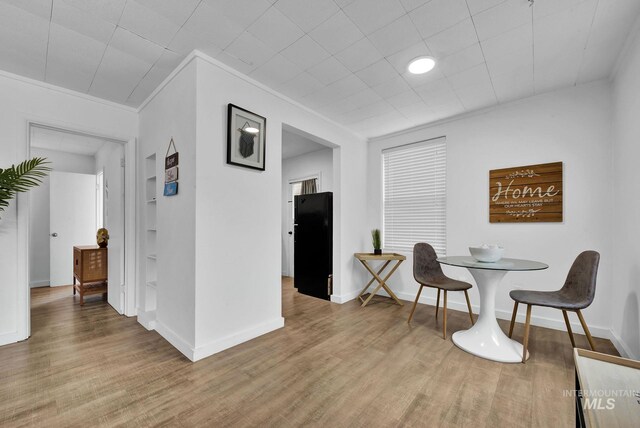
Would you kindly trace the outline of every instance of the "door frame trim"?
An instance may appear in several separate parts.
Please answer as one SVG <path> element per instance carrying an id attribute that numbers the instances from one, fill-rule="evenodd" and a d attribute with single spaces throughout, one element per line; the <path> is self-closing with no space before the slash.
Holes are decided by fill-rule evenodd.
<path id="1" fill-rule="evenodd" d="M 125 156 L 124 187 L 125 192 L 124 199 L 125 218 L 124 219 L 125 283 L 120 296 L 120 308 L 115 308 L 119 313 L 128 316 L 137 316 L 136 305 L 136 259 L 137 249 L 136 226 L 137 216 L 136 195 L 137 191 L 136 180 L 137 150 L 137 140 L 135 136 L 107 135 L 100 131 L 78 128 L 67 123 L 58 123 L 36 119 L 26 119 L 26 146 L 22 152 L 26 159 L 31 158 L 31 129 L 35 127 L 55 130 L 72 134 L 96 137 L 123 145 Z M 29 257 L 30 253 L 29 232 L 30 207 L 28 194 L 22 193 L 17 198 L 17 249 L 18 259 L 17 268 L 19 289 L 17 299 L 18 325 L 17 333 L 21 340 L 28 338 L 31 334 L 30 286 L 29 281 L 30 274 Z"/>

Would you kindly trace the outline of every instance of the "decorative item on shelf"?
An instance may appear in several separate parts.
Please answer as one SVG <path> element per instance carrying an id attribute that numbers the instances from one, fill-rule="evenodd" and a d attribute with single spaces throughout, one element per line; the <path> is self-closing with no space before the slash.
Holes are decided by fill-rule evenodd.
<path id="1" fill-rule="evenodd" d="M 490 170 L 489 197 L 490 223 L 537 222 L 563 222 L 563 162 L 545 164 L 531 165 L 494 170 Z"/>
<path id="2" fill-rule="evenodd" d="M 18 192 L 25 192 L 31 188 L 41 184 L 41 179 L 46 176 L 51 169 L 45 165 L 49 163 L 45 158 L 34 157 L 33 159 L 24 161 L 17 165 L 13 165 L 9 168 L 5 169 L 0 168 L 0 212 L 4 211 L 9 205 L 10 200 L 14 198 Z"/>
<path id="3" fill-rule="evenodd" d="M 99 229 L 98 229 L 96 237 L 97 241 L 97 245 L 101 248 L 107 248 L 108 246 L 109 234 L 107 229 L 105 228 L 101 228 Z"/>
<path id="4" fill-rule="evenodd" d="M 231 164 L 264 171 L 265 167 L 266 133 L 266 118 L 229 103 L 228 108 L 227 156 L 227 164 Z"/>
<path id="5" fill-rule="evenodd" d="M 372 239 L 372 243 L 374 250 L 373 254 L 376 255 L 380 255 L 382 254 L 381 243 L 381 233 L 379 229 L 374 229 L 371 231 Z"/>
<path id="6" fill-rule="evenodd" d="M 179 154 L 176 148 L 173 138 L 171 138 L 165 157 L 165 173 L 164 196 L 173 196 L 178 194 L 178 174 Z M 174 152 L 170 155 L 169 153 L 173 147 Z"/>
<path id="7" fill-rule="evenodd" d="M 479 262 L 490 263 L 494 263 L 500 260 L 504 253 L 504 248 L 497 245 L 482 244 L 481 246 L 475 247 L 469 247 L 469 250 L 473 258 L 474 258 Z"/>

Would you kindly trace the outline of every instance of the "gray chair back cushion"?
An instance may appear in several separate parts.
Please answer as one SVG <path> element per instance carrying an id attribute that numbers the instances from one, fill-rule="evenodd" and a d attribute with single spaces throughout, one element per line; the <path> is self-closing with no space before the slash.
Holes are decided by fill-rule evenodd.
<path id="1" fill-rule="evenodd" d="M 570 269 L 565 282 L 560 292 L 565 297 L 569 298 L 577 305 L 584 307 L 589 306 L 593 301 L 595 294 L 597 274 L 600 257 L 599 253 L 595 251 L 584 251 L 577 256 Z"/>
<path id="2" fill-rule="evenodd" d="M 446 278 L 439 263 L 436 261 L 437 255 L 432 246 L 426 243 L 418 243 L 414 245 L 413 258 L 413 268 L 414 278 L 417 282 L 422 284 L 435 282 Z"/>

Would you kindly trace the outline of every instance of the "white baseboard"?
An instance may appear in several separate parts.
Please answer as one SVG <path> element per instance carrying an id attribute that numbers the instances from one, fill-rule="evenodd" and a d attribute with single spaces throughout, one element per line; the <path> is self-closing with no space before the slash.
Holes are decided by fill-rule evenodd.
<path id="1" fill-rule="evenodd" d="M 40 281 L 31 281 L 29 285 L 31 289 L 32 288 L 47 287 L 50 285 L 50 281 L 48 280 L 42 280 Z"/>
<path id="2" fill-rule="evenodd" d="M 18 342 L 26 339 L 28 339 L 24 337 L 20 337 L 17 332 L 11 332 L 0 334 L 0 346 L 2 346 Z"/>
<path id="3" fill-rule="evenodd" d="M 340 295 L 331 295 L 331 302 L 342 304 L 347 302 L 353 300 L 359 296 L 360 290 L 356 290 Z"/>
<path id="4" fill-rule="evenodd" d="M 204 345 L 196 347 L 193 353 L 193 357 L 192 361 L 197 361 L 212 355 L 270 332 L 278 329 L 284 327 L 284 317 L 279 317 L 275 319 L 232 334 Z"/>
<path id="5" fill-rule="evenodd" d="M 147 311 L 137 310 L 137 319 L 140 324 L 148 330 L 155 330 L 156 326 L 156 311 Z"/>
<path id="6" fill-rule="evenodd" d="M 640 360 L 640 355 L 635 355 L 628 346 L 616 333 L 613 329 L 611 329 L 609 338 L 618 351 L 622 357 L 628 358 L 636 360 Z"/>
<path id="7" fill-rule="evenodd" d="M 155 325 L 155 330 L 166 340 L 173 346 L 190 360 L 195 362 L 194 355 L 194 350 L 193 346 L 170 329 L 160 322 L 156 320 Z"/>

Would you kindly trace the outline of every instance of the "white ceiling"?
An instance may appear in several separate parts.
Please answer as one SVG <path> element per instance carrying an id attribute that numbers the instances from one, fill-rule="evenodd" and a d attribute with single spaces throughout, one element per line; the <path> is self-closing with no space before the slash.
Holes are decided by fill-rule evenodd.
<path id="1" fill-rule="evenodd" d="M 287 159 L 313 152 L 325 149 L 329 149 L 330 148 L 295 133 L 283 130 L 282 135 L 282 159 Z"/>
<path id="2" fill-rule="evenodd" d="M 137 107 L 186 55 L 196 48 L 364 135 L 374 136 L 543 92 L 608 76 L 640 9 L 639 0 L 536 0 L 531 8 L 528 0 L 28 0 L 0 0 L 0 69 Z M 439 61 L 434 71 L 421 77 L 406 74 L 407 61 L 419 55 L 432 55 Z"/>
<path id="3" fill-rule="evenodd" d="M 94 137 L 64 132 L 46 128 L 31 127 L 31 147 L 89 156 L 94 156 L 105 143 L 109 143 L 109 141 Z"/>

